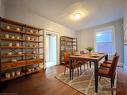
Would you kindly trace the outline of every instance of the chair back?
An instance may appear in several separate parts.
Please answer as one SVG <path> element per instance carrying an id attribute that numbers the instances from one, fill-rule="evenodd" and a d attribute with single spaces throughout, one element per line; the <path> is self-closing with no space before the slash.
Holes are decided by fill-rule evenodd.
<path id="1" fill-rule="evenodd" d="M 73 51 L 72 54 L 73 55 L 77 54 L 79 52 Z"/>
<path id="2" fill-rule="evenodd" d="M 69 63 L 69 59 L 70 53 L 68 52 L 64 52 L 64 64 L 68 64 Z"/>
<path id="3" fill-rule="evenodd" d="M 115 73 L 118 62 L 119 56 L 117 55 L 115 56 L 113 56 L 112 64 L 111 65 L 109 73 L 110 75 L 114 75 Z"/>

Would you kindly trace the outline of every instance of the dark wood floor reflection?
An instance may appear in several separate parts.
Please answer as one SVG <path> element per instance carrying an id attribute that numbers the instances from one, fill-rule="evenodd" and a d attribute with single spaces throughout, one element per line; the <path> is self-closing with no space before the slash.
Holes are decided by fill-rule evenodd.
<path id="1" fill-rule="evenodd" d="M 45 75 L 43 72 L 30 75 L 30 76 L 25 77 L 13 80 L 9 82 L 7 87 L 2 90 L 2 92 L 14 93 L 18 93 L 18 95 L 84 95 L 75 90 L 65 84 L 61 82 L 55 78 L 54 77 L 55 75 L 64 71 L 64 67 L 62 66 L 56 66 L 46 70 Z"/>
<path id="2" fill-rule="evenodd" d="M 117 95 L 127 95 L 127 66 L 124 66 L 124 68 L 118 68 L 118 78 L 117 81 L 118 79 L 117 84 Z M 125 65 L 126 65 L 126 64 L 125 63 Z"/>

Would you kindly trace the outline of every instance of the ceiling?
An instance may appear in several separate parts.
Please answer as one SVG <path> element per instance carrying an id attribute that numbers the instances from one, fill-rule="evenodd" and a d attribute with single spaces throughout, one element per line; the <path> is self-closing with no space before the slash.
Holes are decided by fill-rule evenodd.
<path id="1" fill-rule="evenodd" d="M 125 0 L 6 0 L 6 3 L 10 5 L 17 6 L 25 10 L 28 10 L 32 12 L 37 14 L 38 15 L 46 18 L 55 22 L 63 25 L 76 31 L 78 31 L 85 28 L 91 27 L 102 24 L 106 23 L 122 18 L 124 14 L 124 4 Z M 72 19 L 72 14 L 76 12 L 76 11 L 80 11 L 82 16 L 82 17 L 80 20 L 76 21 Z"/>

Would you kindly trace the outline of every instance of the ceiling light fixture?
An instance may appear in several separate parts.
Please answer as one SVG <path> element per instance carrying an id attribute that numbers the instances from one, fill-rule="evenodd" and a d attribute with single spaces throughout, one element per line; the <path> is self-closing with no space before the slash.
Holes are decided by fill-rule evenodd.
<path id="1" fill-rule="evenodd" d="M 80 20 L 81 18 L 81 13 L 75 13 L 73 16 L 74 20 Z"/>

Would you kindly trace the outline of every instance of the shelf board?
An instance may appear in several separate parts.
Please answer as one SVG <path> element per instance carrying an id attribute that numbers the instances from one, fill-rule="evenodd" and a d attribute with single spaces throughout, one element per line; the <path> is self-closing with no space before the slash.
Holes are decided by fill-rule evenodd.
<path id="1" fill-rule="evenodd" d="M 44 47 L 26 47 L 24 48 L 31 49 L 42 48 Z"/>
<path id="2" fill-rule="evenodd" d="M 1 49 L 21 49 L 26 48 L 22 46 L 16 47 L 18 46 L 0 46 Z"/>
<path id="3" fill-rule="evenodd" d="M 10 29 L 1 29 L 1 32 L 7 32 L 12 33 L 25 34 L 25 32 L 21 31 L 14 30 Z"/>
<path id="4" fill-rule="evenodd" d="M 26 72 L 27 75 L 30 74 L 38 72 L 42 70 L 43 69 L 38 69 L 40 70 L 35 70 L 30 72 Z"/>
<path id="5" fill-rule="evenodd" d="M 6 38 L 0 38 L 0 40 L 7 41 L 18 41 L 22 42 L 26 40 L 22 39 L 18 39 Z"/>
<path id="6" fill-rule="evenodd" d="M 20 75 L 17 75 L 13 77 L 8 78 L 2 77 L 1 80 L 2 82 L 5 81 L 13 79 L 24 76 L 26 74 L 22 72 Z"/>
<path id="7" fill-rule="evenodd" d="M 43 43 L 43 41 L 38 41 L 28 40 L 22 39 L 18 39 L 6 38 L 0 38 L 0 40 L 7 41 L 13 41 L 26 42 L 30 42 L 39 43 Z"/>
<path id="8" fill-rule="evenodd" d="M 25 54 L 22 54 L 18 55 L 20 54 L 17 54 L 13 55 L 1 55 L 2 58 L 7 58 L 16 57 L 25 56 Z"/>
<path id="9" fill-rule="evenodd" d="M 43 41 L 37 41 L 29 40 L 25 40 L 26 42 L 30 42 L 39 43 L 43 43 Z"/>
<path id="10" fill-rule="evenodd" d="M 40 36 L 44 36 L 40 34 L 36 34 L 27 32 L 24 34 L 29 35 L 39 37 Z"/>

